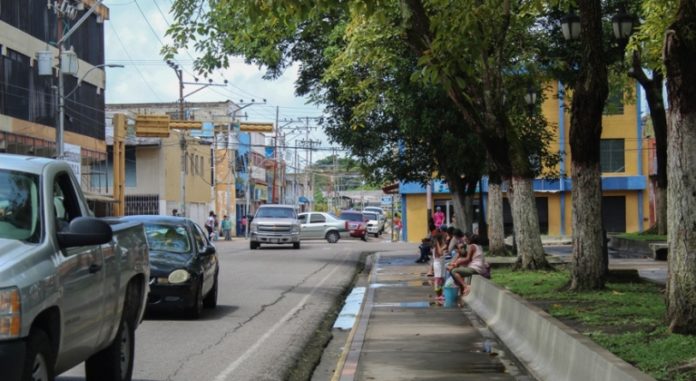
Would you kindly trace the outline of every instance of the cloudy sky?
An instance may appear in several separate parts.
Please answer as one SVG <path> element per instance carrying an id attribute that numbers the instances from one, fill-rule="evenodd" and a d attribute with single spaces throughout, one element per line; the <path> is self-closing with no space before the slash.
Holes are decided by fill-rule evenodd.
<path id="1" fill-rule="evenodd" d="M 105 0 L 104 4 L 110 9 L 110 19 L 105 24 L 106 64 L 123 64 L 125 68 L 107 68 L 107 82 L 106 99 L 107 103 L 171 102 L 178 100 L 178 80 L 173 70 L 164 62 L 159 54 L 162 44 L 169 42 L 164 33 L 173 19 L 169 11 L 173 0 Z M 206 88 L 186 98 L 187 101 L 220 101 L 231 100 L 235 102 L 267 99 L 265 105 L 255 105 L 245 108 L 249 121 L 262 122 L 275 122 L 276 107 L 279 107 L 280 126 L 287 125 L 289 121 L 304 117 L 321 117 L 321 108 L 306 103 L 306 99 L 294 96 L 295 67 L 278 80 L 272 81 L 261 79 L 263 71 L 257 67 L 244 64 L 242 58 L 231 58 L 231 68 L 214 73 L 210 78 L 216 83 L 222 84 L 224 80 L 229 81 L 227 86 Z M 195 52 L 191 49 L 176 56 L 176 61 L 183 69 L 185 82 L 194 82 L 193 59 Z M 320 130 L 312 133 L 311 139 L 320 140 L 322 147 L 329 147 L 329 140 Z M 185 95 L 197 89 L 196 85 L 187 85 L 184 90 Z M 289 126 L 300 126 L 298 122 Z M 324 157 L 324 153 L 314 157 Z"/>

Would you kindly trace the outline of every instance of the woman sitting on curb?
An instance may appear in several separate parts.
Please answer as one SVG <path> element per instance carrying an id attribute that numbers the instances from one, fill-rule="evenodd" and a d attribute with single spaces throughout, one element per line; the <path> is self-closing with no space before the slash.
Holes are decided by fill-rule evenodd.
<path id="1" fill-rule="evenodd" d="M 485 261 L 483 249 L 477 236 L 467 232 L 464 236 L 464 242 L 467 244 L 466 253 L 458 256 L 449 264 L 448 268 L 455 282 L 460 288 L 460 292 L 462 296 L 468 295 L 470 291 L 470 286 L 465 279 L 477 274 L 481 275 L 486 273 L 488 267 Z"/>

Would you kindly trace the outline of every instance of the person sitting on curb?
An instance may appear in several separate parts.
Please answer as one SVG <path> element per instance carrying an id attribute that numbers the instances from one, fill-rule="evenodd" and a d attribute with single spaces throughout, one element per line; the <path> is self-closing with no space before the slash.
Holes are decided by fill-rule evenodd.
<path id="1" fill-rule="evenodd" d="M 467 245 L 466 254 L 457 258 L 450 263 L 448 267 L 455 282 L 459 287 L 461 296 L 465 296 L 469 294 L 470 290 L 470 286 L 465 278 L 469 278 L 473 275 L 479 275 L 484 274 L 487 270 L 487 265 L 485 261 L 483 250 L 477 235 L 473 235 L 467 232 L 464 236 L 464 241 Z"/>
<path id="2" fill-rule="evenodd" d="M 429 223 L 429 232 L 427 236 L 422 239 L 421 245 L 419 245 L 420 257 L 414 262 L 419 263 L 428 263 L 431 253 L 432 245 L 432 240 L 436 231 L 434 224 L 431 219 Z"/>

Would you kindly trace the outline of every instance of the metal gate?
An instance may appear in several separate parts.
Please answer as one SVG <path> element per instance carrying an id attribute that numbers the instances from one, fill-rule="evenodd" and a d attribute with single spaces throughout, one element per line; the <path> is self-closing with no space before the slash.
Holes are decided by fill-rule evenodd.
<path id="1" fill-rule="evenodd" d="M 158 193 L 153 195 L 125 195 L 125 215 L 159 215 L 159 197 Z"/>

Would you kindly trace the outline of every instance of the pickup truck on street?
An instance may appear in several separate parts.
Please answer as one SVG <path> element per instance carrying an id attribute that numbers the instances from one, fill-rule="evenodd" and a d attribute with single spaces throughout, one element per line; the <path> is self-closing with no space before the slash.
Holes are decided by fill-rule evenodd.
<path id="1" fill-rule="evenodd" d="M 134 333 L 143 316 L 148 290 L 149 271 L 147 242 L 142 224 L 111 224 L 92 216 L 78 183 L 68 163 L 45 158 L 0 154 L 0 372 L 2 381 L 29 380 L 48 380 L 84 361 L 87 380 L 128 381 L 132 376 L 134 353 Z"/>

